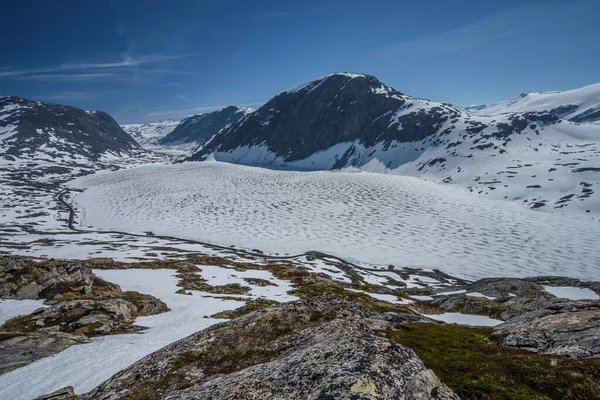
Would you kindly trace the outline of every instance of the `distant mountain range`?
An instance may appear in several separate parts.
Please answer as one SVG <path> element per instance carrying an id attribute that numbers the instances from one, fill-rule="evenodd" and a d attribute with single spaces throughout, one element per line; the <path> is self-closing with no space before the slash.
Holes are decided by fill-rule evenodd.
<path id="1" fill-rule="evenodd" d="M 365 171 L 409 175 L 446 183 L 457 184 L 479 194 L 501 199 L 516 200 L 534 208 L 551 208 L 600 209 L 600 202 L 594 196 L 600 182 L 600 84 L 565 92 L 529 93 L 492 105 L 466 108 L 408 96 L 384 84 L 369 74 L 335 73 L 278 94 L 256 110 L 232 106 L 213 112 L 189 117 L 181 121 L 165 121 L 156 123 L 124 125 L 125 132 L 110 116 L 102 112 L 86 112 L 77 108 L 10 97 L 0 97 L 0 153 L 7 161 L 12 158 L 57 161 L 73 160 L 93 162 L 97 159 L 144 154 L 140 144 L 149 149 L 180 149 L 188 153 L 177 162 L 215 160 L 248 165 L 309 170 L 352 168 Z"/>
<path id="2" fill-rule="evenodd" d="M 307 83 L 297 88 L 279 93 L 260 108 L 227 127 L 200 146 L 186 161 L 216 160 L 247 165 L 312 170 L 355 168 L 365 171 L 393 173 L 420 177 L 440 182 L 458 184 L 473 192 L 495 198 L 516 200 L 534 208 L 564 208 L 570 204 L 579 209 L 600 209 L 600 202 L 592 196 L 600 180 L 600 128 L 593 117 L 599 105 L 600 84 L 574 91 L 520 96 L 520 101 L 510 101 L 470 111 L 453 105 L 410 97 L 382 83 L 372 76 L 360 74 L 336 73 Z"/>
<path id="3" fill-rule="evenodd" d="M 156 144 L 166 146 L 197 146 L 202 144 L 209 140 L 225 127 L 237 121 L 254 110 L 235 106 L 230 106 L 223 109 L 208 113 L 191 116 L 182 120 L 171 132 L 156 141 Z"/>

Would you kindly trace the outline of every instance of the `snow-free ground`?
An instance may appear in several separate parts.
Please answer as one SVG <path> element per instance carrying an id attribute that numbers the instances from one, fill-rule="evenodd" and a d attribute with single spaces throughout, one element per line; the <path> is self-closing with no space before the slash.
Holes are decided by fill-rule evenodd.
<path id="1" fill-rule="evenodd" d="M 158 234 L 170 235 L 282 254 L 320 250 L 365 264 L 436 268 L 453 275 L 474 279 L 495 276 L 561 275 L 590 280 L 600 280 L 600 247 L 597 242 L 600 232 L 600 223 L 584 214 L 565 215 L 529 210 L 509 201 L 478 198 L 460 188 L 427 182 L 417 178 L 384 174 L 322 171 L 304 172 L 256 168 L 215 162 L 171 165 L 151 165 L 114 172 L 102 172 L 75 180 L 73 186 L 87 189 L 75 197 L 80 227 L 85 228 L 142 232 L 150 230 Z"/>

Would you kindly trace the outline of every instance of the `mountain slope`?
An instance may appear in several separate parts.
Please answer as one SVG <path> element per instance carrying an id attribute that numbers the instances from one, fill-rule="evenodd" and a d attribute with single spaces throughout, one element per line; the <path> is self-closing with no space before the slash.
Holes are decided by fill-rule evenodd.
<path id="1" fill-rule="evenodd" d="M 64 189 L 62 185 L 75 177 L 89 174 L 102 169 L 114 170 L 134 164 L 162 160 L 161 156 L 144 151 L 108 114 L 100 111 L 87 112 L 74 107 L 28 100 L 13 96 L 0 98 L 0 199 L 0 214 L 3 218 L 0 230 L 30 232 L 43 226 L 49 229 L 66 229 L 64 222 L 65 209 L 57 201 L 58 194 Z"/>
<path id="2" fill-rule="evenodd" d="M 600 189 L 600 134 L 596 125 L 566 121 L 549 112 L 527 112 L 485 116 L 475 115 L 459 107 L 410 97 L 383 84 L 372 76 L 342 73 L 330 75 L 277 95 L 259 109 L 226 128 L 200 148 L 187 161 L 211 159 L 249 165 L 261 165 L 313 170 L 354 167 L 366 171 L 411 175 L 446 183 L 458 184 L 478 194 L 495 198 L 514 200 L 533 208 L 591 210 L 600 212 L 600 201 L 592 194 Z"/>
<path id="3" fill-rule="evenodd" d="M 188 117 L 183 120 L 169 133 L 163 137 L 157 140 L 157 144 L 165 146 L 175 146 L 184 147 L 197 146 L 202 144 L 225 127 L 237 121 L 252 111 L 251 109 L 242 108 L 237 106 L 230 106 L 223 109 L 208 113 Z"/>
<path id="4" fill-rule="evenodd" d="M 155 146 L 157 141 L 173 131 L 179 123 L 179 121 L 171 120 L 162 121 L 142 124 L 126 124 L 121 126 L 124 130 L 138 142 L 143 148 L 151 148 Z"/>
<path id="5" fill-rule="evenodd" d="M 543 111 L 552 113 L 563 119 L 581 123 L 591 122 L 600 123 L 600 84 L 595 84 L 581 88 L 562 92 L 528 93 L 523 93 L 509 100 L 486 106 L 472 107 L 468 110 L 477 115 L 496 115 L 507 113 L 535 111 Z"/>
<path id="6" fill-rule="evenodd" d="M 140 146 L 106 113 L 99 111 L 88 112 L 74 107 L 28 100 L 12 96 L 0 98 L 0 153 L 8 159 L 49 159 L 55 161 L 66 160 L 81 161 L 82 159 L 94 161 L 108 154 L 114 156 L 140 151 Z"/>
<path id="7" fill-rule="evenodd" d="M 369 147 L 381 142 L 388 143 L 397 138 L 408 142 L 422 139 L 436 132 L 441 124 L 458 116 L 461 110 L 449 105 L 413 99 L 383 84 L 372 76 L 346 73 L 338 73 L 311 82 L 298 88 L 280 93 L 255 112 L 248 115 L 224 130 L 189 159 L 200 160 L 215 151 L 225 153 L 264 145 L 284 162 L 292 162 L 304 159 L 317 152 L 328 149 L 337 144 L 357 140 Z M 248 159 L 248 163 L 255 163 Z"/>

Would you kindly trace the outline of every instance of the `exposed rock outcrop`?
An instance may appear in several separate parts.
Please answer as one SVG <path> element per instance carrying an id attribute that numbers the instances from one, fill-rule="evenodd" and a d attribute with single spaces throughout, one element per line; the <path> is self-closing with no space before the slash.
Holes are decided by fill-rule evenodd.
<path id="1" fill-rule="evenodd" d="M 42 329 L 38 331 L 30 333 L 4 333 L 0 332 L 0 374 L 19 368 L 39 359 L 51 356 L 62 351 L 71 346 L 76 344 L 88 342 L 88 338 L 84 335 L 80 334 L 73 334 L 47 329 Z"/>
<path id="2" fill-rule="evenodd" d="M 336 295 L 301 300 L 256 311 L 229 322 L 213 326 L 170 345 L 148 356 L 109 379 L 82 398 L 99 400 L 144 398 L 149 399 L 257 399 L 293 398 L 387 399 L 405 398 L 418 399 L 452 399 L 458 397 L 426 368 L 412 350 L 374 335 L 366 319 L 375 316 L 374 312 L 357 303 Z"/>
<path id="3" fill-rule="evenodd" d="M 525 349 L 543 354 L 548 354 L 578 358 L 600 356 L 600 301 L 576 301 L 560 300 L 542 309 L 528 312 L 512 319 L 505 323 L 495 328 L 495 336 L 501 339 L 503 345 Z"/>
<path id="4" fill-rule="evenodd" d="M 34 400 L 72 400 L 76 397 L 74 393 L 74 388 L 71 386 L 67 386 L 69 387 L 62 388 L 49 394 L 38 397 Z"/>
<path id="5" fill-rule="evenodd" d="M 119 286 L 102 280 L 95 276 L 87 263 L 80 261 L 38 261 L 25 257 L 8 256 L 0 258 L 0 299 L 45 299 L 47 307 L 37 309 L 31 314 L 12 318 L 0 326 L 0 373 L 26 365 L 38 359 L 55 354 L 74 344 L 86 342 L 91 337 L 110 334 L 136 332 L 144 328 L 134 325 L 135 317 L 161 313 L 169 310 L 166 304 L 152 296 L 130 291 L 122 292 Z"/>

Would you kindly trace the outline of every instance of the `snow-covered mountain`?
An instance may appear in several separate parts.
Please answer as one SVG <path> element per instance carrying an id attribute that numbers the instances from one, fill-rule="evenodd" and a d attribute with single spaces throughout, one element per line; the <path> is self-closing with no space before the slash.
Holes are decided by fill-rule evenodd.
<path id="1" fill-rule="evenodd" d="M 44 225 L 51 229 L 64 226 L 64 215 L 60 205 L 56 205 L 56 198 L 66 182 L 76 177 L 89 174 L 102 169 L 114 170 L 136 164 L 161 161 L 164 157 L 144 151 L 108 114 L 100 111 L 85 111 L 74 107 L 28 100 L 13 96 L 0 98 L 0 197 L 2 201 L 0 205 L 0 229 L 20 230 L 28 233 Z"/>
<path id="2" fill-rule="evenodd" d="M 600 210 L 600 199 L 592 194 L 600 189 L 600 131 L 597 125 L 567 121 L 548 111 L 531 111 L 490 116 L 478 115 L 459 107 L 404 95 L 369 75 L 336 73 L 278 94 L 258 110 L 245 116 L 213 137 L 187 160 L 191 161 L 211 159 L 249 165 L 262 165 L 314 170 L 355 167 L 367 171 L 404 174 L 462 186 L 473 192 L 494 198 L 514 200 L 533 208 L 558 209 Z"/>
<path id="3" fill-rule="evenodd" d="M 468 110 L 477 115 L 496 115 L 508 113 L 535 111 L 542 111 L 552 113 L 563 119 L 583 123 L 589 122 L 600 123 L 600 84 L 594 84 L 582 88 L 561 92 L 523 93 L 509 100 L 486 106 L 469 107 Z"/>
<path id="4" fill-rule="evenodd" d="M 175 120 L 166 120 L 164 121 L 140 124 L 129 124 L 121 125 L 122 128 L 140 144 L 143 148 L 153 148 L 157 145 L 155 142 L 172 132 L 180 122 Z"/>
<path id="5" fill-rule="evenodd" d="M 99 111 L 86 111 L 70 106 L 28 100 L 12 96 L 0 97 L 0 153 L 8 160 L 22 159 L 37 160 L 50 160 L 56 163 L 62 161 L 66 162 L 95 161 L 105 156 L 117 157 L 121 155 L 129 155 L 142 150 L 135 140 L 130 136 L 106 113 Z"/>
<path id="6" fill-rule="evenodd" d="M 183 149 L 194 149 L 201 145 L 225 127 L 237 121 L 254 110 L 235 106 L 230 106 L 219 110 L 208 113 L 190 116 L 184 119 L 169 133 L 156 141 L 156 144 L 169 147 L 175 147 Z"/>

